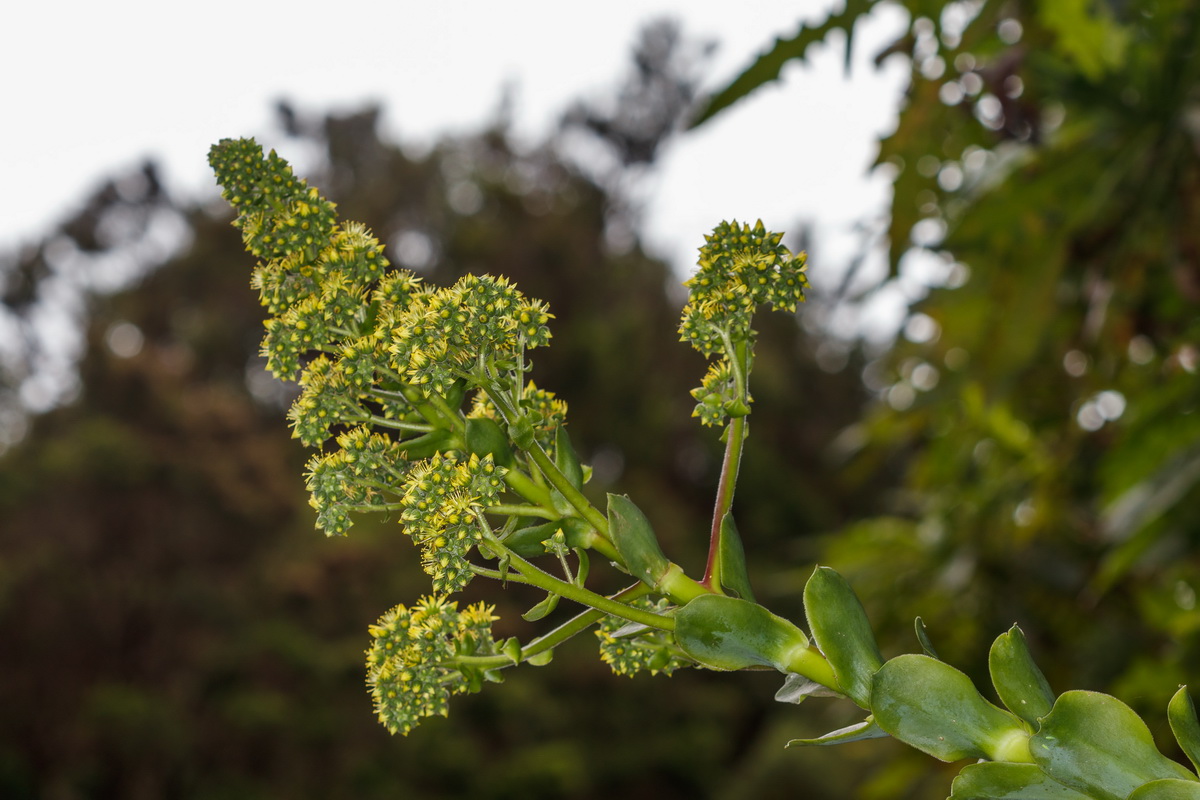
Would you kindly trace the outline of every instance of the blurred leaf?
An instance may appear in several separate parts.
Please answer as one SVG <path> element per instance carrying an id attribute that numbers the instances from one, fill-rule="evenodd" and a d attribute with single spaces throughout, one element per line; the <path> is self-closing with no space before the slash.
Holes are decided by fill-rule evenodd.
<path id="1" fill-rule="evenodd" d="M 870 11 L 876 0 L 846 0 L 842 11 L 833 12 L 815 27 L 802 24 L 799 32 L 789 39 L 777 38 L 775 44 L 766 52 L 762 54 L 727 86 L 711 96 L 690 127 L 697 127 L 760 87 L 778 79 L 784 66 L 790 61 L 805 58 L 810 45 L 824 42 L 833 30 L 844 30 L 847 37 L 845 63 L 849 70 L 854 26 Z"/>

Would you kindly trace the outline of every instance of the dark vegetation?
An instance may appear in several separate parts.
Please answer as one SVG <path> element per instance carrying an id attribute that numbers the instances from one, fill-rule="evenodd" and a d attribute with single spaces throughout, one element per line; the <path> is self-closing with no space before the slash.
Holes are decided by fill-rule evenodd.
<path id="1" fill-rule="evenodd" d="M 1156 721 L 1177 684 L 1200 680 L 1200 497 L 1200 382 L 1200 170 L 1198 10 L 1189 4 L 1143 0 L 1061 20 L 1022 3 L 987 3 L 967 28 L 942 27 L 944 3 L 909 2 L 915 23 L 889 56 L 912 60 L 913 78 L 898 125 L 879 155 L 897 177 L 889 231 L 893 276 L 903 274 L 913 226 L 933 224 L 949 277 L 913 310 L 924 317 L 861 377 L 865 358 L 853 347 L 847 368 L 828 374 L 815 366 L 821 337 L 778 315 L 763 318 L 753 429 L 739 492 L 739 519 L 762 600 L 781 613 L 800 612 L 799 591 L 814 561 L 836 566 L 863 596 L 887 654 L 914 649 L 912 617 L 923 616 L 944 659 L 984 676 L 987 642 L 1018 621 L 1054 687 L 1110 690 Z M 671 679 L 613 677 L 584 636 L 544 669 L 517 669 L 503 686 L 456 702 L 448 720 L 433 721 L 406 739 L 389 738 L 373 719 L 361 676 L 366 627 L 386 607 L 419 594 L 425 579 L 394 523 L 363 519 L 345 540 L 315 534 L 301 479 L 304 454 L 283 425 L 284 395 L 259 375 L 260 309 L 247 285 L 250 266 L 223 208 L 187 206 L 164 193 L 151 169 L 105 186 L 53 237 L 6 260 L 2 296 L 9 319 L 29 319 L 65 239 L 88 256 L 117 252 L 144 237 L 151 217 L 167 209 L 186 222 L 190 245 L 122 293 L 88 293 L 78 399 L 31 420 L 28 433 L 0 459 L 0 797 L 606 797 L 945 796 L 947 779 L 935 761 L 879 740 L 820 751 L 782 751 L 782 742 L 851 721 L 817 699 L 797 708 L 773 703 L 774 677 L 683 672 Z M 323 155 L 309 180 L 439 285 L 470 271 L 507 275 L 556 313 L 553 346 L 536 355 L 535 379 L 570 403 L 571 434 L 597 470 L 594 492 L 620 487 L 662 524 L 673 558 L 692 566 L 701 559 L 719 448 L 688 415 L 700 359 L 676 341 L 676 275 L 638 247 L 612 248 L 611 230 L 630 211 L 617 179 L 583 175 L 548 144 L 523 150 L 509 139 L 503 120 L 416 157 L 378 136 L 377 110 L 324 119 L 290 107 L 281 113 L 280 147 L 309 144 Z M 576 108 L 567 122 L 613 147 L 613 164 L 646 164 L 670 141 L 695 89 L 693 67 L 660 42 L 610 108 Z M 752 66 L 725 98 L 742 96 L 829 32 L 812 27 Z M 1 398 L 9 421 L 21 413 L 18 386 L 37 370 L 35 346 L 5 361 Z M 863 291 L 815 296 L 801 313 L 818 315 L 886 288 L 887 278 Z M 645 98 L 661 98 L 666 86 L 680 98 L 666 118 L 647 120 Z M 512 625 L 530 599 L 512 591 L 499 615 Z M 113 344 L 128 323 L 144 338 L 134 353 Z M 850 4 L 827 28 L 851 25 L 870 7 Z"/>

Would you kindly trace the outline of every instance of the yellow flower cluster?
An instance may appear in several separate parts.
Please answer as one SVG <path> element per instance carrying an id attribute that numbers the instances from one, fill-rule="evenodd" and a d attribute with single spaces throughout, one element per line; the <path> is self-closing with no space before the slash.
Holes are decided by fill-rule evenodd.
<path id="1" fill-rule="evenodd" d="M 367 681 L 379 720 L 392 733 L 406 735 L 426 717 L 437 715 L 447 716 L 448 698 L 472 689 L 470 678 L 455 666 L 455 657 L 465 655 L 492 655 L 495 649 L 491 628 L 494 608 L 479 603 L 458 612 L 457 604 L 438 597 L 424 597 L 411 607 L 399 605 L 384 614 L 369 630 L 373 640 L 366 657 Z"/>
<path id="2" fill-rule="evenodd" d="M 422 566 L 432 579 L 434 591 L 439 594 L 450 594 L 463 588 L 473 576 L 467 557 L 471 549 L 483 540 L 483 531 L 475 514 L 494 504 L 502 488 L 504 468 L 494 464 L 490 456 L 480 457 L 474 454 L 460 461 L 454 451 L 438 454 L 413 466 L 407 474 L 400 501 L 404 508 L 400 517 L 407 531 L 422 549 Z"/>
<path id="3" fill-rule="evenodd" d="M 691 665 L 691 661 L 683 657 L 669 633 L 628 623 L 624 620 L 611 616 L 602 620 L 596 632 L 602 660 L 610 666 L 614 673 L 631 677 L 640 671 L 649 671 L 652 676 L 661 673 L 669 675 L 678 668 Z M 667 609 L 669 603 L 664 599 L 654 602 L 643 599 L 634 601 L 631 606 L 661 613 Z"/>

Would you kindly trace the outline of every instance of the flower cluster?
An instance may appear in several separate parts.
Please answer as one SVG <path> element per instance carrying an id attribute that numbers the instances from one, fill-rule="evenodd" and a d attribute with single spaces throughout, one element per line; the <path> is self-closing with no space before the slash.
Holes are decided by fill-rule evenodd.
<path id="1" fill-rule="evenodd" d="M 621 619 L 610 616 L 602 620 L 596 633 L 600 643 L 599 648 L 602 660 L 610 666 L 614 673 L 631 677 L 641 671 L 649 671 L 652 676 L 661 673 L 669 675 L 678 668 L 689 666 L 692 662 L 684 658 L 669 633 L 627 623 Z M 661 599 L 656 602 L 641 599 L 633 602 L 633 606 L 656 612 L 662 612 L 668 609 L 667 599 Z"/>
<path id="2" fill-rule="evenodd" d="M 782 234 L 766 231 L 760 219 L 753 228 L 747 224 L 723 222 L 715 228 L 700 251 L 697 273 L 684 284 L 689 288 L 689 299 L 683 310 L 679 331 L 681 338 L 707 357 L 720 356 L 719 360 L 710 367 L 701 386 L 691 392 L 698 403 L 693 413 L 705 425 L 720 425 L 727 416 L 743 416 L 749 412 L 750 399 L 747 380 L 751 364 L 750 344 L 754 336 L 751 321 L 755 308 L 766 302 L 776 310 L 795 311 L 798 303 L 804 301 L 806 254 L 794 256 L 781 244 Z"/>
<path id="3" fill-rule="evenodd" d="M 458 612 L 457 604 L 437 597 L 424 597 L 411 607 L 399 605 L 384 614 L 370 630 L 373 641 L 366 658 L 367 681 L 379 720 L 392 733 L 408 734 L 425 717 L 436 715 L 447 716 L 448 698 L 469 691 L 472 683 L 455 665 L 456 656 L 493 655 L 495 648 L 491 630 L 494 608 L 479 603 Z"/>
<path id="4" fill-rule="evenodd" d="M 504 278 L 467 275 L 451 287 L 414 294 L 408 311 L 398 317 L 392 330 L 390 347 L 393 368 L 409 382 L 429 392 L 444 394 L 455 380 L 471 372 L 476 365 L 509 370 L 520 362 L 524 350 L 548 344 L 550 336 L 548 322 L 552 317 L 543 301 L 528 299 Z"/>
<path id="5" fill-rule="evenodd" d="M 701 248 L 697 273 L 685 283 L 689 290 L 689 300 L 684 309 L 680 328 L 681 340 L 689 343 L 707 357 L 724 349 L 725 336 L 735 342 L 751 337 L 750 318 L 755 308 L 764 302 L 779 310 L 794 311 L 798 303 L 805 300 L 804 290 L 808 283 L 804 273 L 806 254 L 794 256 L 780 244 L 783 234 L 767 232 L 760 220 L 753 228 L 746 224 L 723 222 L 717 226 Z"/>
<path id="6" fill-rule="evenodd" d="M 422 567 L 432 577 L 434 592 L 447 595 L 459 590 L 473 577 L 467 557 L 471 548 L 483 541 L 483 531 L 475 514 L 494 504 L 502 488 L 504 468 L 494 464 L 490 456 L 480 457 L 474 454 L 460 461 L 454 451 L 438 454 L 413 466 L 407 474 L 402 490 L 402 507 L 401 520 L 416 544 L 422 548 Z"/>
<path id="7" fill-rule="evenodd" d="M 317 512 L 316 526 L 328 535 L 344 535 L 352 525 L 350 512 L 371 510 L 388 505 L 388 495 L 397 492 L 391 487 L 405 478 L 401 466 L 406 464 L 398 444 L 385 436 L 373 433 L 367 427 L 356 427 L 338 436 L 337 441 L 340 449 L 313 457 L 307 467 L 306 485 L 311 494 L 310 504 Z"/>
<path id="8" fill-rule="evenodd" d="M 366 315 L 376 300 L 387 298 L 391 314 L 406 307 L 420 280 L 407 271 L 391 269 L 381 245 L 365 226 L 352 222 L 338 224 L 334 205 L 292 173 L 290 166 L 273 151 L 265 156 L 253 139 L 223 140 L 210 151 L 209 160 L 223 189 L 222 195 L 239 212 L 234 224 L 241 229 L 247 249 L 260 260 L 251 281 L 272 318 L 267 321 L 262 350 L 271 372 L 282 379 L 296 379 L 309 353 L 316 351 L 338 352 L 344 341 L 372 335 L 375 330 Z"/>
<path id="9" fill-rule="evenodd" d="M 691 391 L 692 397 L 698 401 L 692 415 L 699 418 L 704 426 L 719 426 L 727 415 L 730 406 L 738 401 L 735 382 L 728 358 L 722 357 L 710 365 L 701 386 Z"/>

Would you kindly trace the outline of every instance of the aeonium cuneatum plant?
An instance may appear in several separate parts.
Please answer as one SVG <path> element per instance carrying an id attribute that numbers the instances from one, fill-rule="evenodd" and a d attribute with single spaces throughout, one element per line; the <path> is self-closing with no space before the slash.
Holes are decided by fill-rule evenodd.
<path id="1" fill-rule="evenodd" d="M 330 535 L 346 535 L 357 513 L 390 512 L 413 542 L 432 585 L 429 595 L 387 611 L 370 630 L 366 677 L 379 719 L 389 731 L 407 734 L 427 716 L 446 715 L 450 696 L 478 689 L 518 664 L 548 664 L 556 647 L 583 631 L 595 629 L 601 658 L 620 675 L 669 673 L 686 666 L 717 670 L 776 669 L 785 677 L 776 699 L 795 704 L 814 694 L 844 697 L 865 710 L 862 723 L 793 745 L 826 745 L 890 735 L 946 762 L 973 758 L 951 785 L 953 798 L 1159 798 L 1200 798 L 1197 774 L 1159 753 L 1142 719 L 1115 697 L 1089 692 L 1052 693 L 1016 627 L 998 637 L 988 657 L 999 706 L 985 698 L 965 674 L 938 660 L 918 619 L 917 633 L 925 652 L 883 659 L 860 601 L 846 581 L 827 566 L 815 569 L 803 592 L 808 632 L 755 602 L 732 507 L 751 404 L 749 385 L 755 338 L 753 316 L 763 304 L 791 313 L 805 297 L 805 256 L 792 254 L 761 224 L 720 223 L 702 246 L 678 333 L 712 362 L 693 395 L 701 424 L 720 427 L 725 446 L 703 576 L 691 577 L 662 551 L 651 523 L 629 496 L 610 494 L 601 510 L 582 491 L 591 472 L 578 458 L 567 431 L 567 404 L 532 381 L 530 352 L 550 344 L 551 311 L 500 276 L 469 276 L 441 289 L 389 264 L 378 241 L 363 225 L 338 220 L 333 205 L 293 173 L 285 161 L 245 139 L 221 141 L 209 157 L 250 253 L 259 259 L 251 280 L 268 312 L 262 349 L 269 371 L 302 387 L 289 415 L 295 437 L 316 450 L 306 476 L 318 527 Z M 493 638 L 494 608 L 482 602 L 462 608 L 452 596 L 476 577 L 535 586 L 546 596 L 523 616 L 536 624 L 565 600 L 582 608 L 574 617 L 527 641 Z M 1176 740 L 1193 765 L 1200 763 L 1200 724 L 1186 690 L 1181 688 L 1167 711 Z M 627 576 L 627 587 L 610 595 L 594 590 L 593 561 Z"/>

